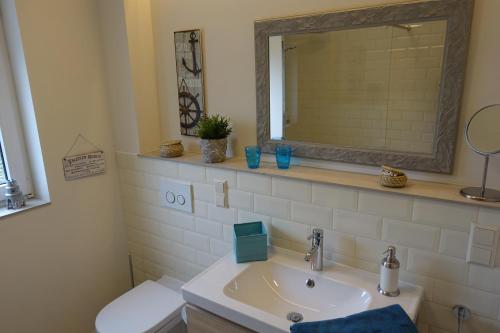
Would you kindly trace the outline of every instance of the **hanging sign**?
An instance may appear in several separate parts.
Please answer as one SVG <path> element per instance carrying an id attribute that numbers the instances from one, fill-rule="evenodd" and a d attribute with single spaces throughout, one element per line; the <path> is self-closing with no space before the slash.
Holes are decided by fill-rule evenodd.
<path id="1" fill-rule="evenodd" d="M 82 135 L 79 134 L 71 147 L 62 160 L 65 180 L 69 181 L 105 173 L 106 165 L 104 152 Z M 80 139 L 94 147 L 97 151 L 70 155 L 71 151 L 75 148 Z"/>
<path id="2" fill-rule="evenodd" d="M 104 173 L 106 165 L 105 163 L 104 152 L 100 151 L 95 151 L 97 152 L 92 152 L 64 157 L 63 160 L 64 175 L 66 180 L 68 181 L 96 175 Z"/>

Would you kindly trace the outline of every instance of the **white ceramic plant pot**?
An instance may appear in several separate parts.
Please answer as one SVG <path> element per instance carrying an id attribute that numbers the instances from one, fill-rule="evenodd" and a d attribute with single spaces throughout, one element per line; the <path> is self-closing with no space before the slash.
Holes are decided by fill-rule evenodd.
<path id="1" fill-rule="evenodd" d="M 227 143 L 227 138 L 222 139 L 201 139 L 200 144 L 203 161 L 207 163 L 219 163 L 225 161 L 226 157 Z"/>

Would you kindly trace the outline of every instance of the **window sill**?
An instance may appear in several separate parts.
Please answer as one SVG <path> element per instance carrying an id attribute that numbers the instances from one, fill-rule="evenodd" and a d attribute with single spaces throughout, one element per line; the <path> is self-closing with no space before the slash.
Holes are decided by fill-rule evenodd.
<path id="1" fill-rule="evenodd" d="M 20 209 L 14 210 L 8 210 L 5 206 L 1 207 L 0 208 L 0 219 L 2 219 L 9 216 L 20 213 L 25 212 L 28 210 L 42 206 L 50 204 L 50 201 L 41 200 L 41 199 L 34 198 L 32 199 L 27 199 L 26 204 L 26 206 Z"/>

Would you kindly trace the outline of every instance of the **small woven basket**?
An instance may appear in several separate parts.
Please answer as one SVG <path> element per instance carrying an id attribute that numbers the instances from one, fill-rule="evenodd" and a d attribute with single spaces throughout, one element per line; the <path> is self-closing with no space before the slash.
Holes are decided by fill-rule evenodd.
<path id="1" fill-rule="evenodd" d="M 160 156 L 163 157 L 170 158 L 174 157 L 178 157 L 182 155 L 184 150 L 181 140 L 172 140 L 164 142 L 160 146 Z"/>
<path id="2" fill-rule="evenodd" d="M 408 178 L 401 170 L 386 166 L 382 166 L 382 171 L 380 177 L 380 184 L 383 186 L 395 188 L 400 188 L 406 186 Z"/>
<path id="3" fill-rule="evenodd" d="M 393 176 L 381 175 L 380 178 L 380 184 L 383 186 L 395 188 L 400 188 L 406 186 L 408 180 L 406 175 L 398 176 Z"/>

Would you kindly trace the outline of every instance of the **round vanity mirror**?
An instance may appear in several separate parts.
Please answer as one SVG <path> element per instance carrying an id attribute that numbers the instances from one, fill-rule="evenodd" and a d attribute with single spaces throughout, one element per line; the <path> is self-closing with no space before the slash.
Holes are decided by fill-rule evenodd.
<path id="1" fill-rule="evenodd" d="M 468 187 L 461 190 L 461 194 L 467 198 L 484 201 L 490 201 L 495 202 L 500 201 L 500 191 L 487 188 L 486 183 L 489 160 L 490 156 L 496 154 L 500 153 L 500 103 L 482 108 L 473 115 L 467 124 L 465 130 L 466 140 L 470 147 L 477 153 L 485 157 L 485 161 L 481 187 Z"/>

